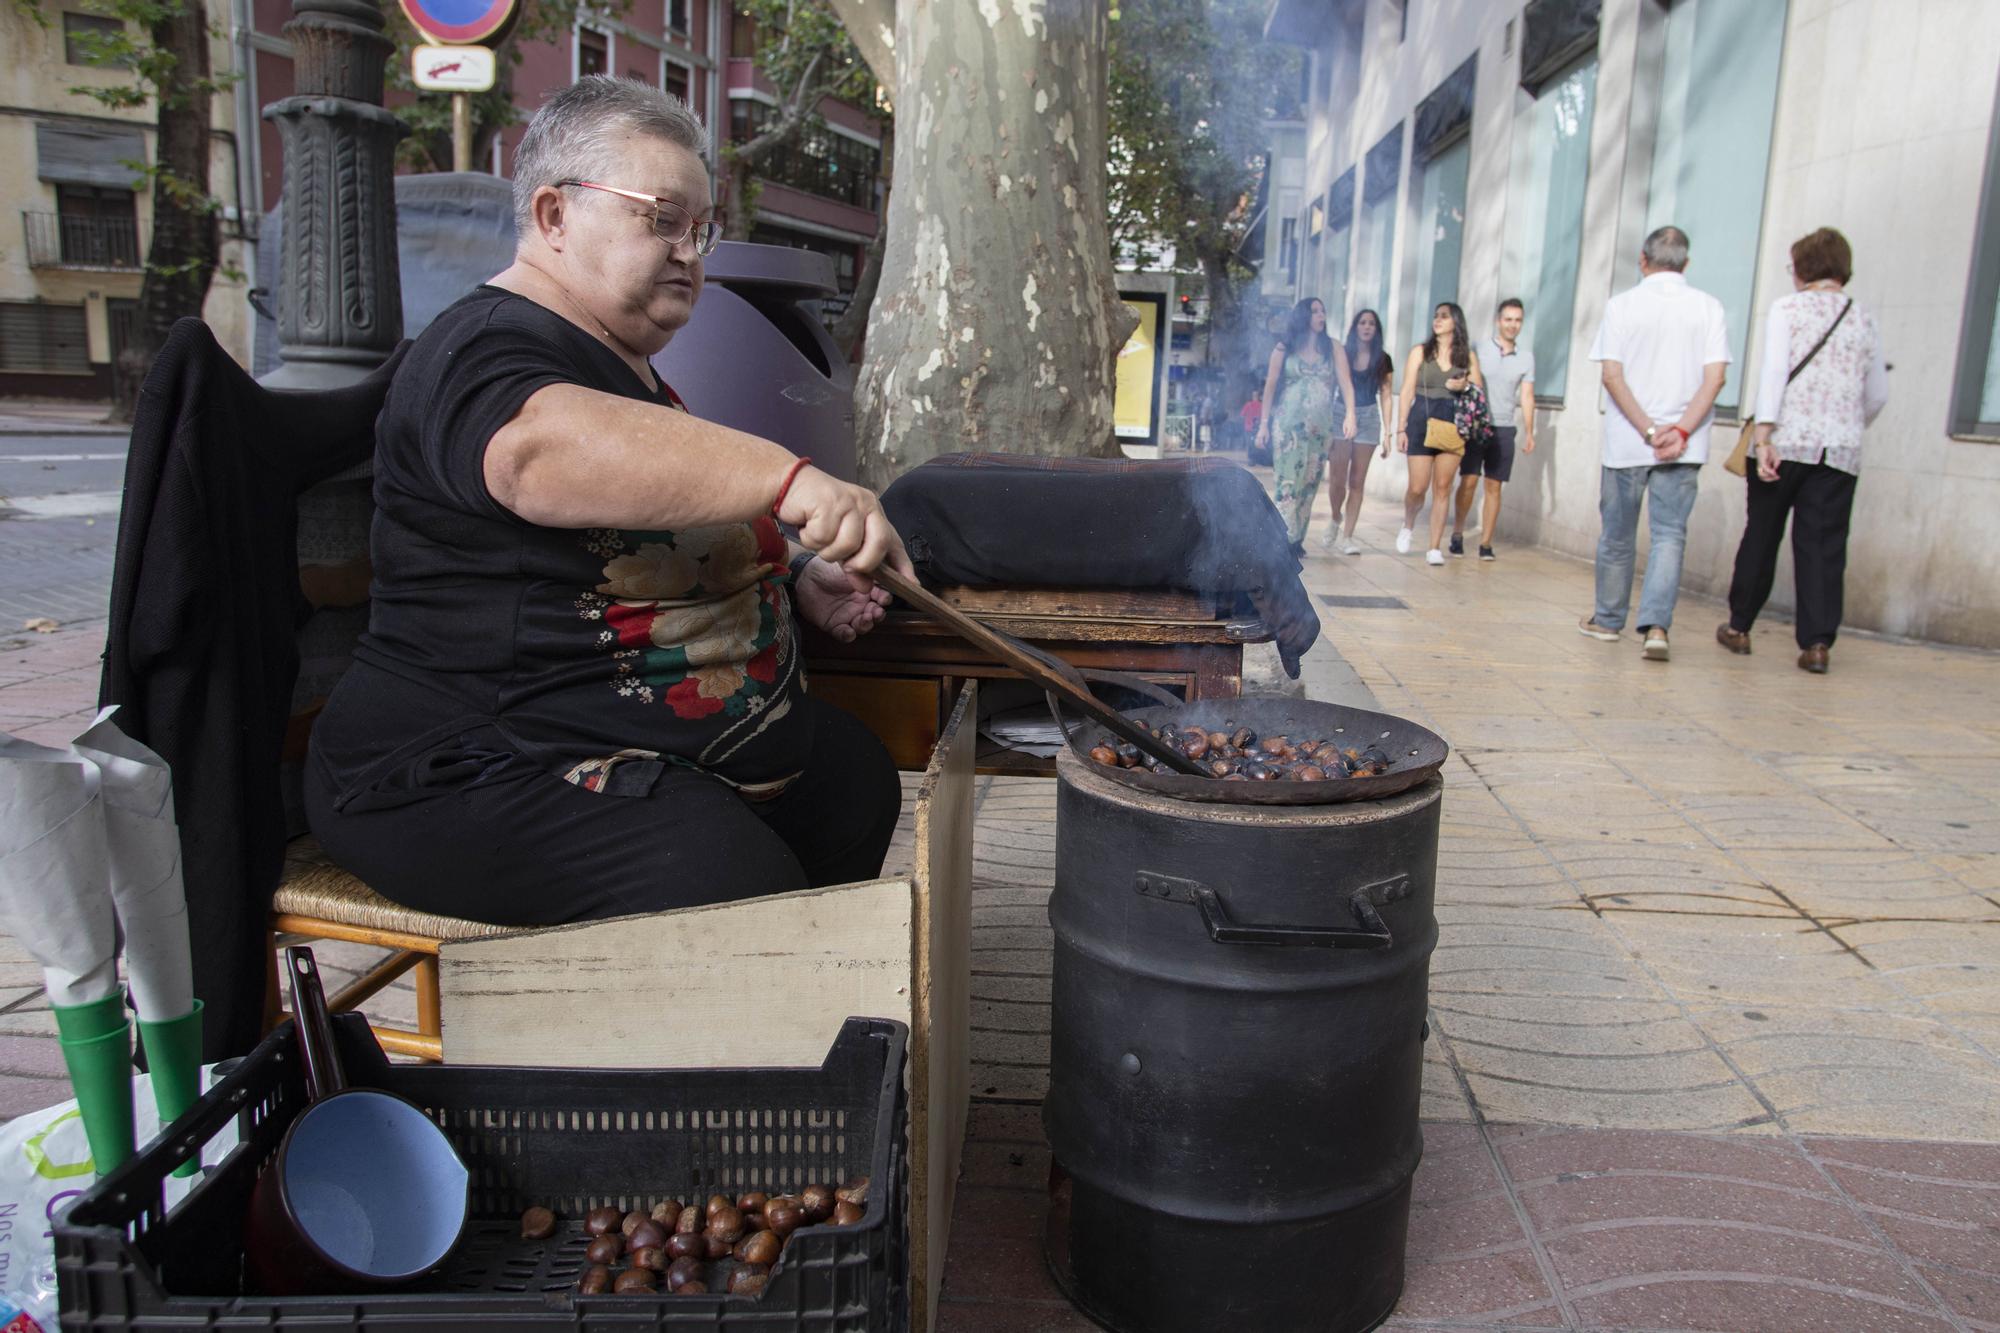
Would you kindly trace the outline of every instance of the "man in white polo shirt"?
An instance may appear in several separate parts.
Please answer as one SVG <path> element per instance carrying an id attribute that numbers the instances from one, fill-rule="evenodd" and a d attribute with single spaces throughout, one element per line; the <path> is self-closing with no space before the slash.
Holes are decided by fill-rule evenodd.
<path id="1" fill-rule="evenodd" d="M 1617 642 L 1626 623 L 1631 594 L 1637 523 L 1642 502 L 1647 509 L 1651 542 L 1637 620 L 1646 660 L 1668 660 L 1668 632 L 1678 594 L 1688 518 L 1695 503 L 1699 466 L 1707 460 L 1713 407 L 1731 361 L 1724 308 L 1718 299 L 1689 285 L 1684 275 L 1690 247 L 1685 232 L 1667 225 L 1646 237 L 1640 261 L 1641 283 L 1611 299 L 1589 356 L 1601 364 L 1604 389 L 1612 404 L 1605 421 L 1600 494 L 1601 533 L 1596 558 L 1596 606 L 1579 624 L 1580 632 L 1599 641 Z"/>

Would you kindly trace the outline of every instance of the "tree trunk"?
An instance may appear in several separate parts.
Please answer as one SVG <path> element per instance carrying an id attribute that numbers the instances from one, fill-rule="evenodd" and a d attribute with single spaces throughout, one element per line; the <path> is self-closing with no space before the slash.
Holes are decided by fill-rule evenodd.
<path id="1" fill-rule="evenodd" d="M 170 85 L 160 92 L 152 195 L 153 215 L 150 246 L 131 335 L 114 369 L 113 419 L 130 421 L 143 380 L 174 322 L 185 316 L 200 316 L 219 257 L 219 232 L 209 193 L 211 109 L 209 49 L 205 7 L 199 0 L 179 0 L 149 28 L 153 46 L 176 61 Z"/>
<path id="2" fill-rule="evenodd" d="M 1061 455 L 1114 455 L 1114 357 L 1137 322 L 1115 293 L 1106 214 L 1107 0 L 1053 0 L 1045 6 L 937 0 L 834 0 L 834 5 L 877 74 L 893 59 L 897 134 L 893 174 L 903 185 L 890 199 L 881 279 L 856 392 L 857 459 L 861 481 L 878 489 L 911 467 L 941 453 L 970 449 Z M 893 44 L 881 31 L 893 11 Z"/>
<path id="3" fill-rule="evenodd" d="M 835 324 L 831 335 L 846 357 L 851 361 L 862 344 L 879 285 L 887 228 L 886 221 L 893 187 L 894 121 L 890 119 L 882 124 L 882 139 L 878 180 L 882 188 L 875 233 L 865 250 L 863 264 L 848 306 Z"/>

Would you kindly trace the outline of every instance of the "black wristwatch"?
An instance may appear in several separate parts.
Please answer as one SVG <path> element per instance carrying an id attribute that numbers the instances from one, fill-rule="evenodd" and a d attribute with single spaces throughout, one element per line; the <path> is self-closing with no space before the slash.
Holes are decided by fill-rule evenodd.
<path id="1" fill-rule="evenodd" d="M 799 586 L 806 566 L 818 557 L 813 552 L 801 552 L 789 561 L 789 571 L 793 586 Z"/>

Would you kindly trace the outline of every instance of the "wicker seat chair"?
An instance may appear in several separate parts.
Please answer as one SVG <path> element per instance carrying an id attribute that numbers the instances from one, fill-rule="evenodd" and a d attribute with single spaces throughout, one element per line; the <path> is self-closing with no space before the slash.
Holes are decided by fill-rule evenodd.
<path id="1" fill-rule="evenodd" d="M 277 946 L 287 937 L 357 943 L 394 950 L 389 957 L 328 1000 L 333 1012 L 353 1011 L 406 973 L 413 974 L 418 1018 L 414 1029 L 370 1025 L 385 1052 L 436 1062 L 442 1059 L 438 955 L 442 942 L 505 933 L 507 928 L 411 910 L 384 899 L 355 876 L 334 864 L 312 837 L 297 838 L 288 845 L 283 876 L 275 896 L 269 922 L 271 938 L 267 1017 L 272 1025 L 282 1018 L 275 960 Z"/>

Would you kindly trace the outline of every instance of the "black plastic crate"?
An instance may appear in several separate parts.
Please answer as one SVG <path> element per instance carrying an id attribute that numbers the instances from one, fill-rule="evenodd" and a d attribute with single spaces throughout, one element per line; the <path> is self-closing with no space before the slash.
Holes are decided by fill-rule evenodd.
<path id="1" fill-rule="evenodd" d="M 252 1189 L 306 1098 L 292 1026 L 279 1028 L 169 1130 L 59 1214 L 54 1232 L 63 1329 L 489 1328 L 495 1326 L 757 1329 L 770 1333 L 900 1333 L 907 1327 L 907 1165 L 904 1152 L 906 1026 L 889 1020 L 848 1018 L 820 1069 L 608 1071 L 389 1064 L 359 1016 L 342 1015 L 334 1023 L 350 1084 L 397 1092 L 426 1110 L 445 1130 L 470 1171 L 470 1221 L 453 1258 L 419 1284 L 383 1294 L 277 1298 L 243 1294 L 242 1239 Z M 575 1295 L 584 1245 L 581 1218 L 593 1206 L 648 1207 L 659 1200 L 842 1183 L 866 1173 L 873 1184 L 863 1221 L 849 1228 L 807 1228 L 795 1233 L 766 1288 L 756 1296 Z M 163 1208 L 162 1183 L 178 1164 L 235 1120 L 239 1141 L 170 1212 Z M 563 1226 L 546 1242 L 519 1240 L 519 1215 L 537 1203 L 557 1210 Z"/>

